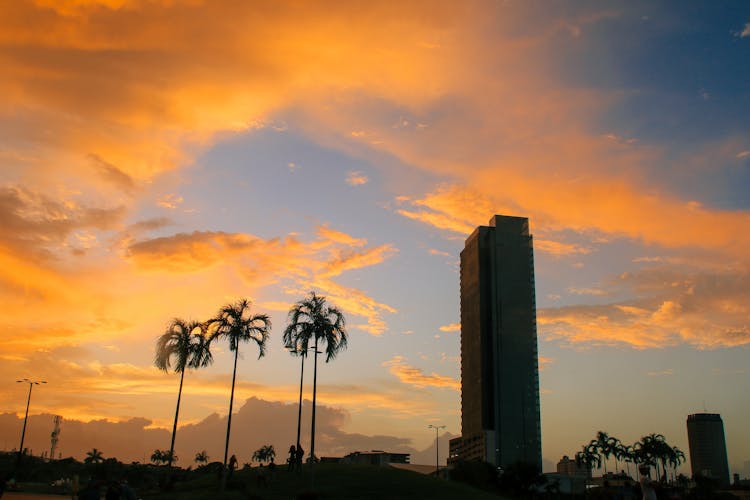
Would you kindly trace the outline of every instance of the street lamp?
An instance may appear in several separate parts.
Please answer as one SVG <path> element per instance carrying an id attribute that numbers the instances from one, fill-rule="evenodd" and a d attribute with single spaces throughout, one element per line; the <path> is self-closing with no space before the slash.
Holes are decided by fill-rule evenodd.
<path id="1" fill-rule="evenodd" d="M 447 427 L 444 425 L 440 426 L 436 426 L 431 424 L 427 426 L 429 427 L 427 428 L 434 428 L 436 433 L 436 476 L 438 475 L 439 471 L 439 455 L 438 438 L 438 434 L 440 429 L 444 429 Z"/>
<path id="2" fill-rule="evenodd" d="M 17 463 L 20 463 L 23 452 L 23 447 L 28 416 L 31 394 L 33 386 L 34 385 L 46 384 L 46 381 L 34 381 L 24 378 L 25 379 L 15 381 L 18 383 L 29 383 L 29 390 L 27 400 L 26 410 L 25 415 L 20 444 L 17 461 Z"/>

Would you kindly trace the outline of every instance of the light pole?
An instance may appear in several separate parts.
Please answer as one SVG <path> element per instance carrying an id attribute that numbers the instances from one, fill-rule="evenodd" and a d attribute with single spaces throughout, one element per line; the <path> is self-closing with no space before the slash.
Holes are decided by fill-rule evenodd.
<path id="1" fill-rule="evenodd" d="M 20 463 L 23 452 L 23 447 L 28 416 L 31 394 L 33 386 L 34 385 L 46 384 L 46 381 L 34 381 L 24 378 L 25 379 L 15 381 L 18 383 L 29 383 L 29 391 L 28 393 L 26 409 L 19 450 L 17 459 L 17 463 Z"/>
<path id="2" fill-rule="evenodd" d="M 440 429 L 444 429 L 447 427 L 444 425 L 440 426 L 436 426 L 429 423 L 428 428 L 434 428 L 436 433 L 436 477 L 438 476 L 439 470 L 439 455 L 438 438 L 438 434 Z"/>

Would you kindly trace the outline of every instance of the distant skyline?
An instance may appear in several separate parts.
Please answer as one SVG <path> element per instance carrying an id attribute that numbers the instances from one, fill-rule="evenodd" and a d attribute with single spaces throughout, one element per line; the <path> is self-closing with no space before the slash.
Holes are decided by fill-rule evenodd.
<path id="1" fill-rule="evenodd" d="M 143 0 L 22 0 L 0 3 L 0 330 L 0 411 L 23 417 L 27 388 L 14 382 L 25 377 L 49 381 L 33 393 L 30 414 L 62 414 L 61 450 L 66 450 L 66 421 L 141 421 L 149 429 L 171 430 L 178 379 L 153 368 L 154 344 L 172 317 L 205 320 L 226 303 L 245 296 L 273 322 L 266 358 L 246 350 L 238 368 L 237 408 L 253 397 L 275 408 L 298 401 L 299 362 L 284 349 L 281 339 L 289 307 L 313 289 L 342 309 L 349 323 L 349 348 L 332 363 L 319 366 L 318 403 L 333 412 L 330 443 L 349 435 L 426 450 L 435 441 L 429 423 L 460 435 L 459 256 L 466 236 L 496 213 L 529 218 L 534 238 L 543 457 L 546 471 L 603 430 L 629 444 L 653 431 L 687 451 L 686 415 L 706 410 L 723 416 L 731 472 L 750 460 L 750 368 L 750 64 L 750 5 L 746 2 L 552 2 L 518 1 L 318 3 Z M 226 415 L 231 379 L 231 353 L 219 342 L 212 368 L 186 374 L 180 423 L 187 426 Z M 176 449 L 194 453 L 178 432 Z M 315 448 L 327 455 L 326 438 L 318 436 Z M 148 448 L 169 448 L 168 438 Z"/>

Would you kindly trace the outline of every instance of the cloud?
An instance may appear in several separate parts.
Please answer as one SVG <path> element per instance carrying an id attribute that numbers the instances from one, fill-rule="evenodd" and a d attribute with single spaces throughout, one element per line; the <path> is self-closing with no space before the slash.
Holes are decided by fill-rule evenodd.
<path id="1" fill-rule="evenodd" d="M 317 233 L 323 239 L 334 243 L 338 243 L 346 246 L 355 247 L 362 247 L 367 244 L 367 240 L 362 238 L 355 238 L 345 233 L 331 229 L 328 226 L 322 225 L 317 227 Z"/>
<path id="2" fill-rule="evenodd" d="M 308 242 L 302 242 L 292 235 L 282 238 L 262 239 L 250 234 L 201 231 L 182 233 L 134 242 L 127 249 L 128 258 L 139 268 L 147 272 L 183 274 L 201 272 L 217 266 L 227 266 L 240 270 L 244 278 L 256 286 L 275 284 L 286 280 L 293 282 L 293 293 L 304 294 L 311 289 L 322 291 L 345 312 L 366 318 L 366 323 L 353 323 L 354 327 L 378 336 L 388 328 L 381 316 L 382 313 L 396 313 L 395 309 L 373 299 L 361 290 L 339 285 L 332 279 L 346 272 L 379 264 L 397 253 L 397 249 L 389 244 L 368 248 L 365 241 L 321 225 L 316 230 L 318 239 Z"/>
<path id="3" fill-rule="evenodd" d="M 745 302 L 749 291 L 746 272 L 732 273 L 685 272 L 679 268 L 660 268 L 624 274 L 619 278 L 621 287 L 641 297 L 632 301 L 598 305 L 584 305 L 539 309 L 537 322 L 543 338 L 581 346 L 591 345 L 628 346 L 638 349 L 668 347 L 684 344 L 700 349 L 712 349 L 750 344 L 750 328 L 746 322 L 750 309 Z"/>
<path id="4" fill-rule="evenodd" d="M 183 197 L 176 194 L 167 194 L 157 199 L 156 204 L 161 207 L 168 209 L 175 209 L 182 204 L 184 200 Z"/>
<path id="5" fill-rule="evenodd" d="M 600 296 L 607 295 L 607 291 L 601 289 L 595 288 L 586 288 L 568 287 L 566 292 L 576 295 L 589 295 Z"/>
<path id="6" fill-rule="evenodd" d="M 351 186 L 357 186 L 366 184 L 369 182 L 369 178 L 361 172 L 357 171 L 350 171 L 347 175 L 346 182 Z"/>
<path id="7" fill-rule="evenodd" d="M 750 151 L 748 150 L 744 150 L 738 153 L 737 153 L 736 157 L 739 159 L 743 159 L 749 157 L 750 157 Z"/>
<path id="8" fill-rule="evenodd" d="M 58 450 L 64 457 L 71 456 L 81 460 L 93 446 L 101 450 L 106 458 L 115 457 L 124 462 L 148 460 L 154 448 L 163 449 L 169 445 L 170 431 L 164 428 L 152 428 L 153 421 L 142 418 L 133 418 L 117 421 L 102 419 L 86 421 L 63 416 Z M 236 454 L 241 462 L 250 462 L 252 451 L 266 444 L 272 444 L 283 459 L 285 450 L 296 440 L 297 404 L 250 398 L 241 403 L 233 416 L 230 454 Z M 384 449 L 394 452 L 417 453 L 411 439 L 389 435 L 368 435 L 346 432 L 344 428 L 351 418 L 347 411 L 318 402 L 316 416 L 316 454 L 324 456 L 340 456 L 358 450 Z M 223 453 L 223 437 L 226 431 L 226 415 L 212 414 L 196 422 L 180 426 L 175 443 L 179 466 L 188 467 L 197 452 L 206 450 L 211 460 L 220 460 Z M 29 420 L 26 445 L 37 453 L 48 448 L 53 414 L 31 414 Z M 2 413 L 0 417 L 0 439 L 14 443 L 20 433 L 22 418 L 12 413 Z M 308 439 L 310 428 L 309 418 L 304 418 L 302 422 L 303 447 L 309 450 Z M 311 402 L 305 399 L 302 414 L 310 416 Z M 259 427 L 256 422 L 265 422 Z"/>
<path id="9" fill-rule="evenodd" d="M 395 356 L 382 364 L 388 366 L 390 372 L 398 378 L 403 383 L 415 386 L 420 388 L 425 387 L 448 388 L 456 390 L 460 390 L 460 381 L 454 379 L 450 377 L 440 375 L 433 373 L 428 375 L 423 373 L 420 369 L 406 364 L 404 356 Z"/>
<path id="10" fill-rule="evenodd" d="M 90 154 L 89 156 L 97 172 L 102 178 L 111 183 L 126 193 L 132 193 L 135 189 L 136 186 L 133 178 L 114 165 L 107 162 L 99 156 L 95 154 Z"/>
<path id="11" fill-rule="evenodd" d="M 319 275 L 325 277 L 332 277 L 337 276 L 348 270 L 363 268 L 378 264 L 389 258 L 399 251 L 392 245 L 388 244 L 361 251 L 348 251 L 334 252 L 329 261 Z"/>
<path id="12" fill-rule="evenodd" d="M 535 184 L 520 173 L 512 172 L 502 173 L 500 169 L 486 169 L 476 182 L 481 186 L 495 185 L 501 176 L 510 192 L 534 194 L 535 204 L 511 212 L 500 200 L 493 202 L 490 193 L 483 194 L 483 189 L 457 185 L 442 186 L 418 199 L 401 198 L 401 203 L 408 203 L 420 210 L 396 209 L 399 214 L 449 232 L 467 236 L 479 225 L 487 225 L 488 214 L 523 214 L 529 216 L 532 223 L 532 232 L 539 228 L 544 234 L 564 227 L 583 235 L 593 231 L 623 236 L 671 248 L 698 248 L 712 251 L 715 255 L 725 255 L 735 259 L 747 260 L 746 245 L 750 245 L 750 238 L 742 228 L 750 222 L 750 213 L 739 211 L 711 210 L 693 202 L 687 202 L 662 194 L 638 192 L 635 186 L 615 180 L 592 179 L 586 184 L 573 183 L 565 189 L 547 188 L 547 184 Z M 592 250 L 587 246 L 551 242 L 543 238 L 539 250 L 559 255 L 588 253 Z M 594 199 L 600 208 L 587 207 Z"/>
<path id="13" fill-rule="evenodd" d="M 539 370 L 539 371 L 543 371 L 547 369 L 554 361 L 554 358 L 540 355 L 538 358 Z"/>
<path id="14" fill-rule="evenodd" d="M 461 327 L 460 323 L 451 323 L 451 324 L 440 326 L 439 330 L 443 332 L 460 332 Z"/>
<path id="15" fill-rule="evenodd" d="M 0 230 L 0 245 L 23 254 L 31 254 L 37 257 L 51 257 L 53 253 L 74 245 L 69 239 L 77 230 L 112 230 L 119 226 L 125 214 L 124 207 L 106 208 L 89 207 L 81 205 L 73 199 L 55 200 L 43 194 L 18 186 L 0 187 L 0 218 L 4 221 Z"/>
<path id="16" fill-rule="evenodd" d="M 534 248 L 539 251 L 553 255 L 564 256 L 582 254 L 588 254 L 593 250 L 590 248 L 585 246 L 543 239 L 534 239 Z"/>
<path id="17" fill-rule="evenodd" d="M 450 257 L 451 255 L 450 253 L 443 251 L 435 249 L 429 249 L 429 253 L 430 255 L 434 255 L 446 257 Z"/>
<path id="18" fill-rule="evenodd" d="M 743 38 L 744 37 L 749 37 L 750 35 L 750 22 L 746 23 L 743 28 L 739 33 L 739 37 Z"/>

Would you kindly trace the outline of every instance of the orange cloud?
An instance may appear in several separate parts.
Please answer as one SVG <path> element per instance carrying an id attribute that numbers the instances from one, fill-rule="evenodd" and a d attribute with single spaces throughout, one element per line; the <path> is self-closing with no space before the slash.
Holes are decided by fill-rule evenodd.
<path id="1" fill-rule="evenodd" d="M 352 186 L 356 186 L 363 185 L 369 182 L 369 178 L 361 172 L 353 171 L 348 173 L 346 180 L 347 183 Z"/>
<path id="2" fill-rule="evenodd" d="M 292 236 L 264 240 L 248 234 L 199 231 L 145 240 L 131 244 L 127 249 L 128 258 L 138 267 L 149 272 L 163 273 L 167 272 L 180 274 L 206 271 L 213 266 L 229 266 L 240 270 L 246 280 L 256 286 L 290 281 L 294 284 L 288 294 L 304 295 L 311 289 L 320 290 L 347 313 L 365 318 L 367 323 L 355 323 L 351 326 L 375 335 L 383 333 L 387 327 L 381 313 L 396 313 L 395 309 L 371 298 L 364 291 L 338 285 L 331 279 L 345 272 L 378 264 L 394 255 L 398 250 L 390 244 L 369 248 L 363 247 L 368 242 L 320 225 L 317 229 L 317 240 L 305 243 Z"/>
<path id="3" fill-rule="evenodd" d="M 427 387 L 448 388 L 456 390 L 460 390 L 460 381 L 454 379 L 450 377 L 439 375 L 434 373 L 429 375 L 424 374 L 421 370 L 405 363 L 405 358 L 401 356 L 394 356 L 391 360 L 384 362 L 383 365 L 389 367 L 389 371 L 399 379 L 403 383 L 420 387 Z"/>
<path id="4" fill-rule="evenodd" d="M 745 299 L 748 293 L 747 274 L 682 274 L 666 270 L 628 274 L 621 277 L 623 284 L 632 289 L 649 294 L 649 298 L 624 303 L 540 309 L 537 320 L 541 334 L 548 340 L 556 339 L 577 345 L 628 345 L 637 349 L 658 348 L 686 344 L 702 349 L 739 346 L 750 344 L 750 329 L 747 324 L 747 317 L 750 312 Z"/>
<path id="5" fill-rule="evenodd" d="M 451 323 L 451 324 L 440 326 L 439 330 L 443 332 L 460 332 L 461 327 L 460 323 Z"/>

